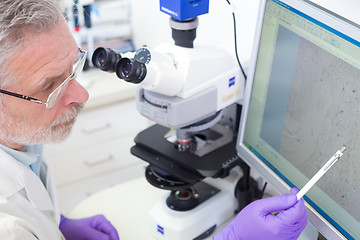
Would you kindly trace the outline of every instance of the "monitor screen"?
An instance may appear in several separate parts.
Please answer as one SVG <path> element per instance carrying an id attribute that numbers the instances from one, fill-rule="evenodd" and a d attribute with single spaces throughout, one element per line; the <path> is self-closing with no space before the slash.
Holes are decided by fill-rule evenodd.
<path id="1" fill-rule="evenodd" d="M 302 188 L 311 177 L 325 164 L 334 153 L 345 145 L 347 149 L 342 157 L 317 183 L 304 197 L 309 210 L 309 219 L 326 238 L 339 239 L 343 237 L 350 239 L 360 239 L 360 190 L 358 186 L 360 182 L 360 35 L 359 26 L 308 1 L 292 0 L 263 0 L 260 5 L 260 14 L 253 56 L 249 69 L 238 140 L 237 150 L 241 158 L 256 170 L 280 192 L 286 192 L 292 187 Z"/>

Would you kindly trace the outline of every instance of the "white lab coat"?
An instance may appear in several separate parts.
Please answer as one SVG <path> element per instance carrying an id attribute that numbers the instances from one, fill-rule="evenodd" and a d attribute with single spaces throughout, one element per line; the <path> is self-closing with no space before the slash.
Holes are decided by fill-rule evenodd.
<path id="1" fill-rule="evenodd" d="M 60 219 L 57 203 L 54 183 L 51 179 L 51 175 L 48 171 L 46 162 L 44 160 L 41 166 L 41 172 L 46 178 L 46 188 L 38 176 L 24 165 L 16 160 L 11 156 L 0 149 L 0 239 L 13 240 L 53 240 L 65 239 L 58 228 Z"/>

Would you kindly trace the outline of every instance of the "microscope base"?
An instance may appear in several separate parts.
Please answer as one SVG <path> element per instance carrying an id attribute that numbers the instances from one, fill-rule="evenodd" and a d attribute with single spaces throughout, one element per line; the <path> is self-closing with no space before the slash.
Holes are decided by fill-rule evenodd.
<path id="1" fill-rule="evenodd" d="M 149 213 L 150 231 L 153 237 L 164 240 L 166 239 L 171 240 L 196 239 L 203 239 L 213 232 L 215 228 L 220 226 L 232 217 L 233 217 L 238 205 L 237 201 L 234 196 L 234 185 L 224 179 L 206 179 L 203 181 L 220 189 L 218 193 L 213 196 L 193 209 L 186 211 L 176 211 L 169 208 L 166 204 L 167 194 L 151 209 Z M 202 235 L 204 238 L 198 237 Z"/>

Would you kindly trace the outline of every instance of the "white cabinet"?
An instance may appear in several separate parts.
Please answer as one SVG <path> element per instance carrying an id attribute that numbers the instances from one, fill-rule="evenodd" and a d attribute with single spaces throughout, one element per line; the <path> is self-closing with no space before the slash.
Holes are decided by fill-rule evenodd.
<path id="1" fill-rule="evenodd" d="M 113 185 L 144 175 L 144 168 L 147 164 L 130 153 L 130 149 L 134 144 L 134 139 L 135 135 L 149 126 L 149 121 L 137 112 L 135 104 L 135 99 L 127 97 L 130 95 L 134 96 L 134 89 L 132 86 L 126 90 L 126 85 L 121 88 L 117 93 L 125 98 L 114 97 L 109 98 L 109 94 L 116 89 L 118 84 L 124 84 L 116 79 L 113 83 L 111 79 L 97 81 L 95 84 L 100 84 L 103 88 L 95 88 L 93 85 L 89 87 L 90 99 L 86 109 L 79 115 L 77 120 L 70 135 L 63 143 L 51 144 L 45 146 L 45 153 L 54 174 L 61 211 L 65 214 L 69 213 L 74 206 L 86 197 L 96 192 Z M 104 86 L 108 87 L 109 91 L 103 90 Z M 122 91 L 127 91 L 127 94 L 121 95 Z M 96 103 L 102 102 L 102 106 Z M 104 94 L 99 94 L 102 90 Z"/>

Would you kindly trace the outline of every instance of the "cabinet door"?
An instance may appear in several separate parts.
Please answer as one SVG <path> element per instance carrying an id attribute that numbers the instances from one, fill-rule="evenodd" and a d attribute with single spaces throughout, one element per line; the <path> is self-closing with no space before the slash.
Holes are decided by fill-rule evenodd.
<path id="1" fill-rule="evenodd" d="M 133 139 L 136 134 L 130 134 L 124 136 L 92 145 L 86 146 L 67 152 L 65 152 L 56 156 L 52 156 L 51 160 L 48 158 L 53 169 L 56 185 L 59 186 L 67 185 L 75 183 L 80 180 L 90 179 L 94 177 L 122 169 L 127 168 L 140 163 L 143 161 L 134 156 L 130 153 L 130 149 L 134 144 Z"/>
<path id="2" fill-rule="evenodd" d="M 64 142 L 55 144 L 49 144 L 45 146 L 45 153 L 49 156 L 58 155 L 84 147 L 89 147 L 109 140 L 118 138 L 122 136 L 126 136 L 130 134 L 134 134 L 146 128 L 149 124 L 149 120 L 137 113 L 135 101 L 133 100 L 108 106 L 90 111 L 86 111 L 80 114 L 74 126 L 71 134 Z"/>

